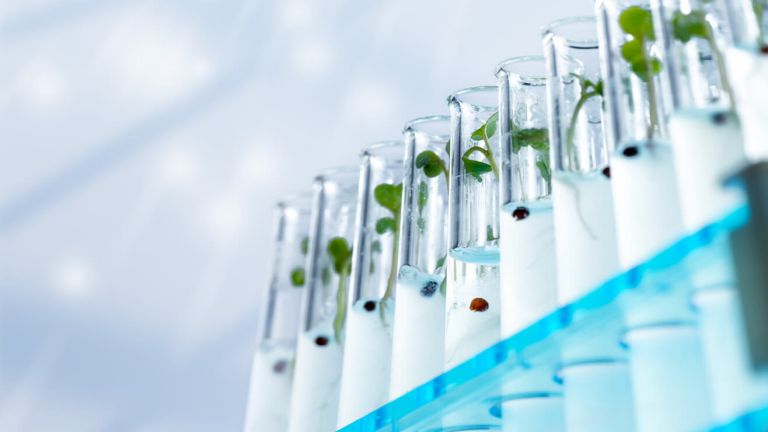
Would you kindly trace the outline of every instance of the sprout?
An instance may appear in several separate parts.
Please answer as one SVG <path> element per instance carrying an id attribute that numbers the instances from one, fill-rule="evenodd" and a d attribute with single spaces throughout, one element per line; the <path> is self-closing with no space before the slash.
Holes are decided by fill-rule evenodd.
<path id="1" fill-rule="evenodd" d="M 621 46 L 621 56 L 630 66 L 631 71 L 641 80 L 646 83 L 647 95 L 649 106 L 650 115 L 647 127 L 647 136 L 650 141 L 659 125 L 654 77 L 661 72 L 662 64 L 658 58 L 649 52 L 647 44 L 655 40 L 653 21 L 650 11 L 639 6 L 630 6 L 622 11 L 618 18 L 621 29 L 631 38 Z"/>

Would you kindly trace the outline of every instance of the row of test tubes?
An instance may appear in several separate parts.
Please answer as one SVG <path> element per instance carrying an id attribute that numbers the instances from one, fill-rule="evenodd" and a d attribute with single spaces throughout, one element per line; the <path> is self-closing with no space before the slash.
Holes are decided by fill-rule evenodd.
<path id="1" fill-rule="evenodd" d="M 311 193 L 286 198 L 277 205 L 272 271 L 252 372 L 245 431 L 331 431 L 346 425 L 530 325 L 544 315 L 583 296 L 611 276 L 642 263 L 679 238 L 745 204 L 741 191 L 723 186 L 724 179 L 747 164 L 768 159 L 768 41 L 765 36 L 768 7 L 755 0 L 597 0 L 594 16 L 568 18 L 549 23 L 542 32 L 543 54 L 506 59 L 495 68 L 496 85 L 463 88 L 447 97 L 447 114 L 417 118 L 405 124 L 401 139 L 375 143 L 362 150 L 359 166 L 328 169 L 316 177 Z M 731 418 L 768 397 L 768 385 L 749 365 L 733 275 L 719 268 L 697 272 L 690 282 L 694 308 L 662 304 L 632 310 L 623 317 L 626 329 L 613 343 L 565 348 L 556 380 L 531 380 L 502 389 L 503 409 L 498 423 L 461 429 L 477 419 L 447 415 L 441 421 L 446 430 L 569 431 L 694 431 Z"/>

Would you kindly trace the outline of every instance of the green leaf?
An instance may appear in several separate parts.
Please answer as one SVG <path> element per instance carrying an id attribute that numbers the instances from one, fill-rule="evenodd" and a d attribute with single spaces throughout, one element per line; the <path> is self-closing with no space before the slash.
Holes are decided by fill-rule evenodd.
<path id="1" fill-rule="evenodd" d="M 648 53 L 645 45 L 647 41 L 652 41 L 656 39 L 653 30 L 653 22 L 651 12 L 639 6 L 632 6 L 622 11 L 619 17 L 619 23 L 622 29 L 634 38 L 622 44 L 621 51 L 622 57 L 630 64 L 632 72 L 642 80 L 647 82 L 654 76 L 660 73 L 662 65 L 660 60 Z M 685 32 L 687 33 L 690 29 L 686 27 Z M 687 34 L 683 36 L 691 36 Z"/>
<path id="2" fill-rule="evenodd" d="M 758 18 L 758 21 L 762 21 L 763 14 L 766 7 L 767 6 L 765 1 L 763 0 L 752 0 L 752 4 L 753 10 L 755 14 Z"/>
<path id="3" fill-rule="evenodd" d="M 482 141 L 485 137 L 484 132 L 485 134 L 485 124 L 483 124 L 471 134 L 471 139 L 477 141 Z"/>
<path id="4" fill-rule="evenodd" d="M 308 237 L 304 237 L 301 242 L 300 247 L 302 255 L 307 255 L 308 251 L 309 239 Z"/>
<path id="5" fill-rule="evenodd" d="M 332 259 L 333 268 L 336 273 L 340 275 L 345 274 L 349 271 L 349 267 L 351 263 L 352 250 L 347 241 L 347 240 L 342 237 L 336 237 L 330 240 L 327 248 L 328 252 Z"/>
<path id="6" fill-rule="evenodd" d="M 536 165 L 543 178 L 548 182 L 552 181 L 551 180 L 551 172 L 547 162 L 546 162 L 542 160 L 536 160 Z"/>
<path id="7" fill-rule="evenodd" d="M 446 142 L 445 147 L 446 154 L 450 155 L 451 143 L 450 139 L 449 141 Z"/>
<path id="8" fill-rule="evenodd" d="M 630 6 L 622 11 L 619 16 L 619 24 L 622 30 L 626 33 L 633 36 L 638 39 L 643 39 L 654 40 L 655 38 L 652 15 L 649 10 L 639 6 Z"/>
<path id="9" fill-rule="evenodd" d="M 487 119 L 484 128 L 484 134 L 486 139 L 493 137 L 497 129 L 497 124 L 499 115 L 497 111 Z"/>
<path id="10" fill-rule="evenodd" d="M 328 252 L 331 257 L 336 258 L 344 257 L 347 253 L 349 249 L 349 245 L 346 239 L 342 237 L 335 237 L 330 240 L 327 248 Z"/>
<path id="11" fill-rule="evenodd" d="M 426 227 L 426 221 L 423 217 L 419 217 L 417 220 L 417 227 L 421 233 L 422 232 L 423 232 Z"/>
<path id="12" fill-rule="evenodd" d="M 304 285 L 305 281 L 305 269 L 298 267 L 292 270 L 290 276 L 291 281 L 292 285 L 296 287 L 300 287 Z"/>
<path id="13" fill-rule="evenodd" d="M 443 160 L 435 153 L 429 150 L 425 150 L 416 157 L 415 164 L 416 168 L 422 169 L 427 177 L 432 178 L 439 176 L 443 172 L 444 166 Z"/>
<path id="14" fill-rule="evenodd" d="M 673 30 L 673 34 L 675 38 L 684 43 L 688 42 L 695 37 L 704 39 L 708 39 L 710 34 L 705 12 L 700 10 L 692 10 L 689 14 L 685 14 L 678 10 L 674 12 L 671 22 Z"/>
<path id="15" fill-rule="evenodd" d="M 548 151 L 549 147 L 549 142 L 548 129 L 544 128 L 528 128 L 524 129 L 517 129 L 512 134 L 512 146 L 515 153 L 519 152 L 522 147 L 529 146 L 538 151 Z"/>
<path id="16" fill-rule="evenodd" d="M 388 217 L 384 217 L 379 219 L 376 223 L 375 229 L 378 234 L 383 234 L 389 231 L 394 233 L 397 229 L 396 222 L 394 218 Z"/>
<path id="17" fill-rule="evenodd" d="M 598 79 L 596 83 L 588 79 L 583 79 L 582 86 L 582 91 L 581 89 L 582 94 L 590 93 L 594 93 L 601 96 L 603 95 L 603 83 L 602 79 Z"/>
<path id="18" fill-rule="evenodd" d="M 448 256 L 444 255 L 437 261 L 436 266 L 436 271 L 444 266 L 447 257 Z"/>
<path id="19" fill-rule="evenodd" d="M 622 45 L 621 50 L 621 54 L 624 59 L 630 64 L 634 63 L 638 61 L 643 61 L 645 55 L 644 51 L 643 42 L 639 39 L 634 39 L 626 42 Z"/>
<path id="20" fill-rule="evenodd" d="M 402 190 L 402 182 L 396 185 L 388 184 L 380 184 L 375 187 L 374 192 L 374 198 L 378 204 L 394 213 L 398 213 L 401 206 Z"/>
<path id="21" fill-rule="evenodd" d="M 486 122 L 471 134 L 471 138 L 476 141 L 487 140 L 494 136 L 497 129 L 498 116 L 498 112 L 496 112 L 487 119 Z"/>
<path id="22" fill-rule="evenodd" d="M 382 251 L 382 246 L 380 241 L 379 240 L 375 240 L 372 242 L 371 251 L 374 253 L 381 253 Z"/>
<path id="23" fill-rule="evenodd" d="M 487 163 L 470 159 L 466 153 L 462 159 L 465 167 L 466 172 L 480 182 L 482 181 L 482 175 L 492 171 L 491 166 Z"/>
<path id="24" fill-rule="evenodd" d="M 428 196 L 429 192 L 427 183 L 423 181 L 419 183 L 417 203 L 419 214 L 421 214 L 426 205 L 428 200 Z"/>
<path id="25" fill-rule="evenodd" d="M 344 275 L 348 274 L 351 263 L 350 257 L 345 257 L 347 258 L 334 260 L 333 268 L 335 272 L 339 275 Z"/>
<path id="26" fill-rule="evenodd" d="M 499 238 L 494 235 L 494 231 L 492 226 L 491 225 L 487 225 L 486 230 L 486 240 L 489 241 L 497 240 Z"/>
<path id="27" fill-rule="evenodd" d="M 604 83 L 602 79 L 599 79 L 597 83 L 593 83 L 592 88 L 593 88 L 593 92 L 601 96 L 605 95 L 604 94 L 603 87 Z"/>
<path id="28" fill-rule="evenodd" d="M 661 61 L 657 58 L 654 57 L 649 59 L 648 63 L 642 61 L 636 62 L 631 64 L 632 71 L 642 80 L 647 82 L 651 78 L 657 75 L 661 72 L 662 66 Z"/>

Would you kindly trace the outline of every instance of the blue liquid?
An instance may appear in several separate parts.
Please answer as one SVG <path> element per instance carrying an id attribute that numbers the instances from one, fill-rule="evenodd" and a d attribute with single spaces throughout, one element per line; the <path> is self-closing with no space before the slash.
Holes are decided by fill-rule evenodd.
<path id="1" fill-rule="evenodd" d="M 461 247 L 456 248 L 450 251 L 450 256 L 456 260 L 468 263 L 492 266 L 498 266 L 500 257 L 498 246 L 483 246 Z"/>

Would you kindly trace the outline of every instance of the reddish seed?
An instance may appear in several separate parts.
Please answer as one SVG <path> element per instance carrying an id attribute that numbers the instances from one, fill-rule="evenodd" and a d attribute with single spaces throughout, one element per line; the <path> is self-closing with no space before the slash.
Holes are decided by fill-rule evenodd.
<path id="1" fill-rule="evenodd" d="M 766 54 L 768 54 L 768 45 L 762 45 L 760 49 L 761 53 Z"/>
<path id="2" fill-rule="evenodd" d="M 470 304 L 469 309 L 476 312 L 483 312 L 489 309 L 489 305 L 488 303 L 485 299 L 478 297 L 473 299 L 472 300 Z"/>
<path id="3" fill-rule="evenodd" d="M 605 167 L 602 171 L 602 173 L 605 177 L 610 178 L 611 178 L 611 173 L 609 165 L 608 167 Z"/>
<path id="4" fill-rule="evenodd" d="M 315 340 L 315 344 L 319 346 L 325 346 L 328 344 L 329 340 L 327 337 L 323 336 L 318 336 Z"/>
<path id="5" fill-rule="evenodd" d="M 639 151 L 638 147 L 634 146 L 630 146 L 630 147 L 625 148 L 622 152 L 624 156 L 629 157 L 633 157 L 638 155 Z"/>
<path id="6" fill-rule="evenodd" d="M 376 303 L 373 301 L 368 301 L 364 303 L 363 307 L 365 310 L 370 312 L 371 311 L 375 310 L 376 306 Z"/>
<path id="7" fill-rule="evenodd" d="M 273 370 L 274 372 L 279 374 L 284 372 L 287 367 L 287 362 L 282 360 L 277 362 L 273 365 Z"/>
<path id="8" fill-rule="evenodd" d="M 522 220 L 528 217 L 530 213 L 528 209 L 524 207 L 517 207 L 513 212 L 512 214 L 516 221 L 517 220 Z"/>

